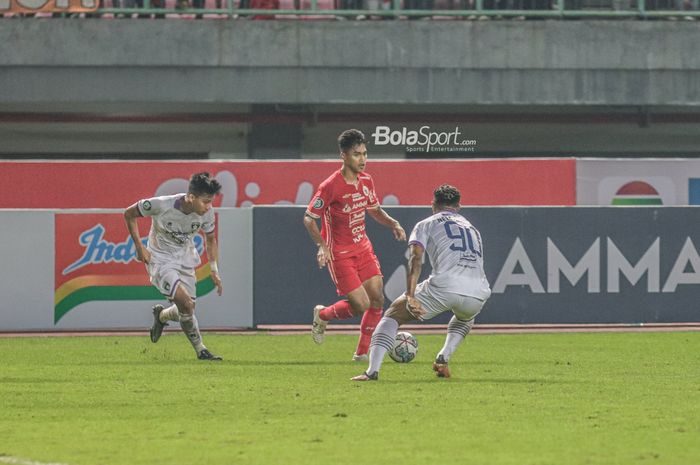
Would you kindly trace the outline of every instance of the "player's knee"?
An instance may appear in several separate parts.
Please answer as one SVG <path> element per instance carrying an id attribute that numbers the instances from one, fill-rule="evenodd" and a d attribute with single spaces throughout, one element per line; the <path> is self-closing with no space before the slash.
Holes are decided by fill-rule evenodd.
<path id="1" fill-rule="evenodd" d="M 387 310 L 384 315 L 385 317 L 389 317 L 397 320 L 397 316 L 400 314 L 401 310 L 399 307 L 392 305 Z"/>
<path id="2" fill-rule="evenodd" d="M 457 319 L 464 322 L 467 322 L 474 319 L 475 315 L 475 313 L 471 310 L 460 309 L 456 310 L 452 310 Z"/>
<path id="3" fill-rule="evenodd" d="M 393 302 L 384 314 L 384 316 L 392 318 L 400 322 L 404 321 L 409 314 L 408 313 L 405 306 L 405 300 L 400 299 Z"/>
<path id="4" fill-rule="evenodd" d="M 177 305 L 179 315 L 186 314 L 192 315 L 194 312 L 195 304 L 193 300 L 191 299 L 185 299 L 184 301 L 180 302 Z"/>
<path id="5" fill-rule="evenodd" d="M 368 310 L 370 307 L 370 299 L 368 298 L 360 298 L 362 299 L 358 299 L 351 302 L 351 306 L 352 306 L 355 313 L 357 314 L 361 314 Z"/>
<path id="6" fill-rule="evenodd" d="M 370 307 L 373 308 L 380 308 L 380 309 L 384 307 L 385 300 L 383 294 L 380 295 L 371 299 L 370 300 Z"/>

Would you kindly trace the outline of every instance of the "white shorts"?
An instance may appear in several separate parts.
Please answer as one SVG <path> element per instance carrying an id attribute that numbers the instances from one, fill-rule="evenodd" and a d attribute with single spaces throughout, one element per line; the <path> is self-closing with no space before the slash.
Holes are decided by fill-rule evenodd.
<path id="1" fill-rule="evenodd" d="M 418 284 L 415 293 L 415 298 L 420 301 L 423 308 L 426 312 L 421 318 L 421 321 L 429 320 L 445 312 L 449 311 L 453 312 L 458 319 L 466 321 L 474 319 L 477 314 L 481 311 L 485 301 L 474 297 L 443 291 L 437 288 L 431 287 L 427 280 Z"/>
<path id="2" fill-rule="evenodd" d="M 183 267 L 176 263 L 160 263 L 151 261 L 147 266 L 147 270 L 149 274 L 151 283 L 168 299 L 172 300 L 179 286 L 184 286 L 184 288 L 193 300 L 196 298 L 196 277 L 194 268 Z"/>

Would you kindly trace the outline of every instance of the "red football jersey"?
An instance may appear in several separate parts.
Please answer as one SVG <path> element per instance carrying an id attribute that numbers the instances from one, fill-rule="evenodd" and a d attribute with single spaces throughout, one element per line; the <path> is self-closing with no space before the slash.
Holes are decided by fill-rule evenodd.
<path id="1" fill-rule="evenodd" d="M 360 173 L 356 184 L 351 184 L 345 181 L 339 169 L 322 182 L 307 208 L 306 214 L 314 218 L 322 218 L 321 234 L 336 259 L 362 252 L 371 246 L 365 230 L 365 209 L 379 208 L 379 204 L 371 176 L 366 173 Z"/>

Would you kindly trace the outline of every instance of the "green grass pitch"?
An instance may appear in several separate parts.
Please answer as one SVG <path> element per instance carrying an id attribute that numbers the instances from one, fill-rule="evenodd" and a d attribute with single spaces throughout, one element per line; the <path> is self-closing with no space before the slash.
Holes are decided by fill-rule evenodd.
<path id="1" fill-rule="evenodd" d="M 443 343 L 442 335 L 418 335 L 419 351 L 416 361 L 402 365 L 386 359 L 378 383 L 354 383 L 348 380 L 366 367 L 350 361 L 357 337 L 330 334 L 323 346 L 314 346 L 309 335 L 204 335 L 208 347 L 226 357 L 222 363 L 198 362 L 184 335 L 168 334 L 155 346 L 145 337 L 0 338 L 0 463 L 56 463 L 74 465 L 390 464 L 579 465 L 673 464 L 694 465 L 700 464 L 700 332 L 652 333 L 470 335 L 450 363 L 454 378 L 437 380 L 431 370 L 432 359 Z"/>

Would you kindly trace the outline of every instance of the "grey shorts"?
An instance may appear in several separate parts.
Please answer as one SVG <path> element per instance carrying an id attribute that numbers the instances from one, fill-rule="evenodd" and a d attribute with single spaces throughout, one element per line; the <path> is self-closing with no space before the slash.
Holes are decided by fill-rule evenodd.
<path id="1" fill-rule="evenodd" d="M 196 277 L 194 268 L 185 268 L 176 263 L 164 263 L 152 262 L 147 265 L 147 270 L 149 274 L 151 283 L 168 299 L 172 300 L 179 286 L 183 286 L 192 299 L 196 299 Z"/>
<path id="2" fill-rule="evenodd" d="M 429 320 L 445 312 L 451 311 L 459 320 L 472 320 L 481 310 L 486 301 L 473 297 L 444 291 L 430 286 L 427 280 L 418 284 L 415 294 L 416 299 L 420 301 L 423 308 L 426 312 L 421 318 L 421 321 Z"/>

